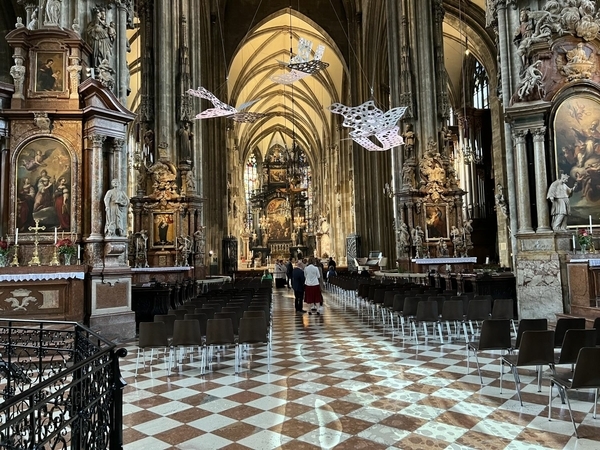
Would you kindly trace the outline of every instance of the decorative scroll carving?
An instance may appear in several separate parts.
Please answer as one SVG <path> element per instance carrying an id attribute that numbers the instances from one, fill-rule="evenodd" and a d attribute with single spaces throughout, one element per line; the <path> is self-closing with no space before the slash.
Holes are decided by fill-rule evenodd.
<path id="1" fill-rule="evenodd" d="M 40 132 L 45 133 L 50 133 L 51 131 L 51 121 L 48 116 L 49 115 L 45 112 L 41 112 L 41 113 L 34 112 L 34 123 L 40 130 Z"/>

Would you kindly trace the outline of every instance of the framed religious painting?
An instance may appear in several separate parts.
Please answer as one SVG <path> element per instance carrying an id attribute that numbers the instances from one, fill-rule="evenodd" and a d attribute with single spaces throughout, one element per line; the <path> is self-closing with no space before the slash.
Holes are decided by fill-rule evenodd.
<path id="1" fill-rule="evenodd" d="M 282 183 L 286 183 L 287 181 L 287 170 L 284 168 L 271 168 L 269 171 L 269 183 L 273 183 L 277 184 Z"/>
<path id="2" fill-rule="evenodd" d="M 554 134 L 555 154 L 557 171 L 555 179 L 559 178 L 561 174 L 568 175 L 567 186 L 573 189 L 570 201 L 570 214 L 566 225 L 570 227 L 589 226 L 589 216 L 597 225 L 600 221 L 599 213 L 600 209 L 600 98 L 589 96 L 580 95 L 570 97 L 559 105 L 556 111 L 554 119 Z"/>
<path id="3" fill-rule="evenodd" d="M 447 218 L 447 205 L 443 204 L 425 204 L 426 226 L 425 230 L 426 236 L 426 240 L 430 240 L 449 239 L 449 224 Z"/>
<path id="4" fill-rule="evenodd" d="M 16 159 L 16 165 L 15 190 L 16 194 L 15 211 L 16 225 L 20 233 L 31 233 L 28 228 L 35 226 L 35 221 L 39 220 L 39 226 L 46 226 L 46 232 L 57 230 L 70 233 L 73 220 L 73 197 L 72 193 L 73 165 L 71 154 L 63 143 L 55 139 L 49 138 L 38 138 L 26 144 L 19 152 Z"/>
<path id="5" fill-rule="evenodd" d="M 43 51 L 36 52 L 34 78 L 34 92 L 41 94 L 53 94 L 62 92 L 67 89 L 65 76 L 66 68 L 64 52 Z"/>
<path id="6" fill-rule="evenodd" d="M 269 220 L 269 239 L 277 241 L 280 240 L 291 240 L 291 232 L 289 212 L 286 207 L 287 203 L 285 198 L 275 198 L 268 203 L 267 208 L 267 216 Z"/>
<path id="7" fill-rule="evenodd" d="M 154 247 L 171 248 L 175 246 L 175 226 L 174 213 L 170 212 L 154 212 L 152 218 L 153 227 L 152 242 Z"/>

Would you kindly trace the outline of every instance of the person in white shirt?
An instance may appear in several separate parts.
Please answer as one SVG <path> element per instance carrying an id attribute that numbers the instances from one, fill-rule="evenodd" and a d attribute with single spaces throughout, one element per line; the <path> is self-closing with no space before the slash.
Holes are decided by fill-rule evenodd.
<path id="1" fill-rule="evenodd" d="M 275 288 L 282 288 L 285 286 L 286 272 L 286 268 L 282 260 L 277 260 L 274 269 Z"/>
<path id="2" fill-rule="evenodd" d="M 308 265 L 304 268 L 305 280 L 305 297 L 304 301 L 312 307 L 309 313 L 316 312 L 317 315 L 320 315 L 323 305 L 323 299 L 321 290 L 322 278 L 322 273 L 320 268 L 315 265 L 315 261 L 313 257 L 308 259 Z M 318 310 L 316 306 L 318 304 L 321 306 Z"/>

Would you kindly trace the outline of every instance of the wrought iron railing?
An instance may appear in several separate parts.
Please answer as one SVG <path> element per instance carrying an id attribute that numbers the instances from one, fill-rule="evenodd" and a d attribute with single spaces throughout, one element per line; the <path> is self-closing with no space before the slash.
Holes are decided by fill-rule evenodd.
<path id="1" fill-rule="evenodd" d="M 0 390 L 3 400 L 0 404 L 0 449 L 12 450 L 35 449 L 111 450 L 122 449 L 122 394 L 125 383 L 120 374 L 118 358 L 126 356 L 126 351 L 85 327 L 73 322 L 10 320 L 0 318 Z"/>

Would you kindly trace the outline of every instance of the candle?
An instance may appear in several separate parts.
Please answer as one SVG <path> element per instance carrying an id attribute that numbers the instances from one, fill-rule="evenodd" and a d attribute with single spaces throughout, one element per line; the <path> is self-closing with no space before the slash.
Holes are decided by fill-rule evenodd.
<path id="1" fill-rule="evenodd" d="M 485 263 L 487 266 L 490 262 L 490 258 L 488 257 L 486 257 L 485 262 Z"/>
<path id="2" fill-rule="evenodd" d="M 57 227 L 55 227 L 54 242 L 55 246 L 57 243 Z"/>
<path id="3" fill-rule="evenodd" d="M 576 248 L 575 235 L 572 236 L 573 251 L 575 251 Z"/>
<path id="4" fill-rule="evenodd" d="M 15 245 L 18 245 L 18 228 L 16 228 L 15 231 Z"/>
<path id="5" fill-rule="evenodd" d="M 591 236 L 592 233 L 592 217 L 593 216 L 589 215 L 589 230 Z"/>
<path id="6" fill-rule="evenodd" d="M 78 260 L 81 261 L 81 247 L 79 243 L 78 246 Z"/>

